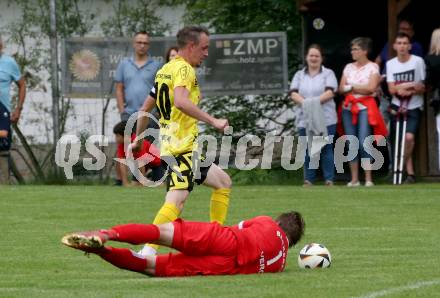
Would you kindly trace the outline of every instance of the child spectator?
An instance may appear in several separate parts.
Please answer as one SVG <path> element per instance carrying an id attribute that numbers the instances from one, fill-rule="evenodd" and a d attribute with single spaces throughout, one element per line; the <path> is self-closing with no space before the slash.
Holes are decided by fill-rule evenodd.
<path id="1" fill-rule="evenodd" d="M 133 152 L 133 157 L 136 162 L 147 163 L 139 169 L 144 176 L 151 169 L 151 173 L 150 177 L 152 181 L 160 181 L 164 174 L 164 170 L 162 168 L 159 150 L 158 148 L 146 140 L 144 140 L 140 150 Z M 125 159 L 127 155 L 124 144 L 129 144 L 135 140 L 136 136 L 133 132 L 130 136 L 124 134 L 125 128 L 127 123 L 126 121 L 122 121 L 115 125 L 113 131 L 115 135 L 115 139 L 117 144 L 117 158 L 121 159 Z M 121 185 L 125 186 L 136 185 L 141 185 L 133 175 L 133 180 L 131 184 L 129 183 L 128 176 L 128 168 L 126 164 L 118 162 L 116 165 L 119 169 Z"/>

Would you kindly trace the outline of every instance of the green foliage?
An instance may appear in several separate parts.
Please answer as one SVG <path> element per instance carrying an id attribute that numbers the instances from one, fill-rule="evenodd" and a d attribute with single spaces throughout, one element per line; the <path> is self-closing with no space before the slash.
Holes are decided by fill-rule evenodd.
<path id="1" fill-rule="evenodd" d="M 18 49 L 14 56 L 21 69 L 26 81 L 27 91 L 41 91 L 45 92 L 49 89 L 48 82 L 50 82 L 51 72 L 51 65 L 49 39 L 51 34 L 50 29 L 49 1 L 43 0 L 30 1 L 22 0 L 9 1 L 16 6 L 22 15 L 7 26 L 6 30 L 10 35 L 8 42 L 16 45 Z M 96 15 L 91 11 L 84 8 L 86 6 L 92 4 L 92 0 L 73 0 L 63 1 L 59 0 L 56 2 L 57 28 L 57 37 L 64 38 L 71 36 L 82 36 L 91 30 Z M 35 168 L 34 172 L 40 174 L 34 178 L 37 180 L 51 180 L 51 178 L 43 176 L 43 168 L 53 165 L 53 154 L 54 150 L 52 147 L 41 160 L 32 163 Z M 71 106 L 69 100 L 61 99 L 59 119 L 60 128 L 60 133 L 63 133 L 66 120 Z M 52 107 L 41 103 L 31 102 L 32 106 L 32 110 L 37 111 L 43 120 L 51 117 Z M 27 143 L 32 142 L 33 136 L 27 136 L 20 139 L 28 155 L 33 160 L 35 160 L 33 150 Z M 51 142 L 50 132 L 52 125 L 45 121 L 44 122 L 47 126 L 47 143 Z M 18 126 L 13 127 L 19 136 L 21 133 Z M 36 119 L 28 122 L 40 122 L 42 119 Z M 17 94 L 13 98 L 13 104 L 17 99 Z"/>
<path id="2" fill-rule="evenodd" d="M 14 56 L 19 65 L 26 80 L 28 91 L 39 91 L 46 92 L 50 89 L 49 85 L 51 74 L 51 65 L 49 39 L 50 35 L 50 16 L 49 1 L 45 0 L 28 1 L 24 0 L 9 0 L 9 5 L 17 7 L 20 14 L 15 20 L 7 25 L 6 30 L 9 36 L 7 43 L 15 44 L 18 49 Z M 113 15 L 101 23 L 101 28 L 106 34 L 114 36 L 132 35 L 134 31 L 145 30 L 154 35 L 163 35 L 163 32 L 169 28 L 169 24 L 164 24 L 155 14 L 156 4 L 144 0 L 135 2 L 131 5 L 124 1 L 106 1 L 113 4 Z M 94 3 L 94 0 L 56 0 L 57 36 L 59 40 L 74 36 L 83 36 L 91 32 L 99 12 L 91 8 Z M 60 134 L 63 134 L 67 117 L 75 116 L 70 113 L 71 104 L 70 99 L 61 98 L 60 107 L 60 130 Z M 41 118 L 51 119 L 52 107 L 40 102 L 26 103 L 33 105 L 31 109 L 41 115 Z M 33 165 L 38 169 L 30 172 L 42 173 L 42 169 L 50 168 L 53 162 L 53 147 L 42 160 Z M 47 143 L 51 142 L 51 135 L 52 125 L 45 121 L 47 131 L 41 132 L 47 134 Z M 47 182 L 53 181 L 56 183 L 59 179 L 48 169 Z M 21 139 L 22 142 L 32 142 L 33 135 Z M 31 146 L 26 146 L 29 157 L 33 155 Z M 17 99 L 16 94 L 13 98 L 13 104 Z M 40 122 L 41 119 L 36 119 L 32 122 Z M 37 180 L 45 178 L 38 175 Z M 27 122 L 32 124 L 31 119 Z M 20 129 L 16 126 L 16 131 Z"/>
<path id="3" fill-rule="evenodd" d="M 296 9 L 296 1 L 292 0 L 237 0 L 233 1 L 215 0 L 162 0 L 161 3 L 168 5 L 185 5 L 186 11 L 184 18 L 185 23 L 203 24 L 218 34 L 234 33 L 257 32 L 272 32 L 279 31 L 286 32 L 288 41 L 288 47 L 289 69 L 295 68 L 300 63 L 301 57 L 298 56 L 301 37 L 301 26 L 300 17 Z"/>
<path id="4" fill-rule="evenodd" d="M 231 176 L 234 185 L 301 185 L 303 181 L 303 175 L 302 170 L 294 171 L 288 171 L 282 168 L 276 168 L 272 169 L 256 169 L 248 171 L 241 170 L 237 169 L 228 169 L 227 172 Z"/>
<path id="5" fill-rule="evenodd" d="M 9 42 L 16 44 L 19 48 L 15 58 L 27 76 L 28 88 L 33 88 L 42 82 L 41 75 L 41 71 L 50 69 L 49 48 L 50 26 L 49 1 L 43 0 L 30 1 L 22 0 L 9 1 L 17 6 L 22 15 L 7 26 L 7 30 L 10 34 Z M 91 0 L 69 0 L 67 1 L 57 0 L 57 31 L 58 37 L 63 38 L 71 36 L 82 36 L 91 30 L 96 15 L 92 12 L 84 9 L 79 8 L 79 4 L 90 5 Z"/>
<path id="6" fill-rule="evenodd" d="M 201 107 L 206 111 L 212 115 L 219 118 L 226 118 L 233 127 L 233 140 L 236 141 L 241 137 L 247 134 L 252 134 L 263 138 L 266 134 L 271 132 L 277 135 L 294 134 L 294 123 L 293 119 L 281 120 L 280 116 L 290 107 L 291 103 L 290 98 L 284 96 L 270 95 L 258 95 L 256 96 L 239 96 L 233 97 L 227 96 L 217 97 L 213 97 L 202 100 Z M 206 126 L 204 132 L 208 134 L 220 137 L 221 135 L 218 131 L 211 127 Z"/>
<path id="7" fill-rule="evenodd" d="M 254 32 L 272 32 L 279 31 L 286 32 L 288 41 L 288 51 L 289 71 L 291 75 L 300 62 L 299 48 L 301 35 L 299 14 L 297 14 L 295 1 L 289 0 L 239 0 L 233 1 L 211 0 L 170 0 L 161 2 L 167 5 L 185 5 L 186 11 L 184 18 L 186 23 L 204 24 L 213 32 L 219 34 Z M 277 135 L 288 134 L 294 134 L 294 119 L 283 120 L 280 116 L 288 109 L 292 107 L 291 100 L 283 95 L 258 95 L 256 96 L 232 96 L 212 97 L 203 100 L 201 104 L 204 109 L 217 117 L 227 118 L 234 129 L 234 138 L 237 139 L 241 136 L 248 134 L 263 136 L 270 131 L 276 131 Z M 212 134 L 217 132 L 207 126 L 206 132 Z"/>
<path id="8" fill-rule="evenodd" d="M 49 89 L 46 83 L 45 74 L 50 72 L 51 66 L 49 42 L 50 28 L 49 1 L 43 0 L 30 1 L 22 0 L 9 1 L 17 6 L 21 14 L 15 21 L 9 24 L 6 29 L 10 35 L 8 42 L 18 46 L 18 50 L 14 57 L 22 70 L 26 80 L 28 90 L 39 90 L 45 92 Z M 57 31 L 58 37 L 63 38 L 71 36 L 82 36 L 91 30 L 96 15 L 91 11 L 79 8 L 80 4 L 85 5 L 90 5 L 91 0 L 71 0 L 65 1 L 59 0 L 56 2 L 57 14 Z M 48 110 L 44 110 L 44 115 L 51 112 Z"/>
<path id="9" fill-rule="evenodd" d="M 134 1 L 134 4 L 124 0 L 112 1 L 108 0 L 107 3 L 111 4 L 114 15 L 101 23 L 101 29 L 106 36 L 131 36 L 135 33 L 141 31 L 146 31 L 153 36 L 163 36 L 165 31 L 170 30 L 170 24 L 164 23 L 162 19 L 156 15 L 155 11 L 157 8 L 157 4 L 149 0 L 144 0 Z"/>

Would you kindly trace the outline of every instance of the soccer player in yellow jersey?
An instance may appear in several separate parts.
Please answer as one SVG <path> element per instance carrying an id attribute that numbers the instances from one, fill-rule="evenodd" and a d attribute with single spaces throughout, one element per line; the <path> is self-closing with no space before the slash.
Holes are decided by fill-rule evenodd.
<path id="1" fill-rule="evenodd" d="M 168 163 L 167 182 L 167 192 L 164 204 L 155 217 L 153 224 L 161 224 L 173 221 L 178 218 L 184 206 L 186 200 L 195 183 L 205 185 L 213 188 L 210 206 L 210 222 L 224 223 L 228 209 L 231 184 L 231 180 L 228 174 L 215 164 L 200 169 L 200 179 L 194 178 L 193 156 L 197 151 L 198 121 L 204 122 L 222 131 L 228 126 L 228 121 L 224 119 L 217 119 L 202 110 L 197 106 L 201 96 L 194 67 L 199 67 L 208 54 L 209 40 L 209 33 L 206 28 L 198 26 L 187 26 L 177 33 L 178 55 L 172 60 L 163 66 L 156 74 L 155 85 L 150 95 L 145 101 L 140 111 L 147 112 L 151 111 L 153 107 L 157 106 L 160 116 L 161 157 L 165 162 L 171 157 L 177 162 L 173 165 Z M 148 117 L 138 118 L 137 135 L 141 135 L 148 123 Z M 155 254 L 158 246 L 152 245 L 146 245 L 140 254 Z M 140 145 L 141 140 L 133 144 L 134 151 Z"/>

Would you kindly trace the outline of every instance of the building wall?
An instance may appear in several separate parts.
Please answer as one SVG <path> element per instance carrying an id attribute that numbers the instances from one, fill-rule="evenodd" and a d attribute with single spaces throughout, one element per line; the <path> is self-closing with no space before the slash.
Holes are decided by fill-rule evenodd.
<path id="1" fill-rule="evenodd" d="M 28 89 L 25 103 L 19 125 L 21 130 L 31 144 L 38 160 L 42 161 L 50 149 L 53 139 L 52 118 L 51 113 L 52 107 L 51 86 L 48 80 L 50 75 L 46 72 L 37 74 L 44 78 L 44 84 L 33 90 Z M 84 134 L 89 135 L 102 134 L 103 109 L 106 103 L 105 99 L 100 98 L 96 99 L 74 99 L 70 101 L 71 106 L 66 123 L 65 134 L 72 134 L 77 135 Z M 9 41 L 8 26 L 19 19 L 22 14 L 19 7 L 11 1 L 0 1 L 0 30 L 4 43 L 4 55 L 14 55 L 19 48 Z M 87 37 L 102 37 L 100 23 L 112 15 L 112 9 L 111 4 L 101 0 L 95 1 L 79 1 L 80 10 L 97 12 L 94 25 Z M 171 28 L 165 35 L 174 36 L 183 24 L 182 19 L 184 7 L 160 7 L 157 13 L 166 23 L 170 24 Z M 113 142 L 114 138 L 112 131 L 114 125 L 120 120 L 116 105 L 116 100 L 111 98 L 104 118 L 104 134 Z M 26 180 L 32 179 L 32 174 L 22 157 L 26 155 L 18 139 L 14 138 L 14 150 L 12 150 L 12 156 L 20 172 Z M 111 142 L 105 151 L 108 157 L 105 173 L 111 173 L 107 171 L 112 163 L 112 157 L 115 151 L 115 144 Z M 35 44 L 35 40 L 27 40 L 27 47 Z M 44 40 L 44 46 L 49 50 L 49 40 Z M 12 94 L 17 91 L 14 83 Z M 17 151 L 23 152 L 22 156 Z M 64 98 L 64 103 L 68 102 Z M 61 55 L 61 46 L 59 52 Z"/>
<path id="2" fill-rule="evenodd" d="M 20 121 L 19 127 L 28 138 L 31 143 L 38 144 L 44 144 L 53 142 L 53 138 L 51 109 L 52 105 L 51 90 L 50 84 L 47 80 L 49 77 L 47 73 L 39 74 L 45 78 L 45 87 L 42 86 L 36 90 L 28 90 L 24 107 Z M 83 131 L 88 134 L 102 134 L 102 115 L 106 100 L 100 98 L 98 99 L 71 99 L 72 108 L 69 112 L 66 124 L 65 134 L 75 134 L 77 135 Z M 18 19 L 22 13 L 16 4 L 8 1 L 0 1 L 0 32 L 3 37 L 5 47 L 3 52 L 8 55 L 12 55 L 17 52 L 17 46 L 8 42 L 9 36 L 7 26 Z M 94 26 L 91 31 L 87 36 L 99 37 L 103 35 L 100 28 L 100 23 L 112 15 L 112 5 L 101 0 L 96 1 L 80 2 L 80 10 L 87 11 L 94 11 L 97 15 Z M 174 36 L 183 24 L 182 19 L 184 11 L 183 7 L 160 7 L 157 14 L 166 22 L 171 25 L 171 29 L 165 35 Z M 105 129 L 104 134 L 113 140 L 112 127 L 120 120 L 116 105 L 116 101 L 114 98 L 110 100 L 107 112 L 105 116 Z M 49 47 L 49 40 L 45 40 L 45 46 Z M 30 47 L 35 41 L 29 40 Z"/>

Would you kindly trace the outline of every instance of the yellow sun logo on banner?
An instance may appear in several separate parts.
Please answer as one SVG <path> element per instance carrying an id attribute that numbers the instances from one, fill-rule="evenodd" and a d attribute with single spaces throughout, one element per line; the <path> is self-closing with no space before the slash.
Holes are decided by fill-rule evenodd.
<path id="1" fill-rule="evenodd" d="M 75 79 L 82 81 L 90 81 L 96 78 L 99 72 L 100 68 L 100 62 L 97 54 L 90 50 L 82 50 L 73 54 L 69 64 L 69 68 Z"/>

